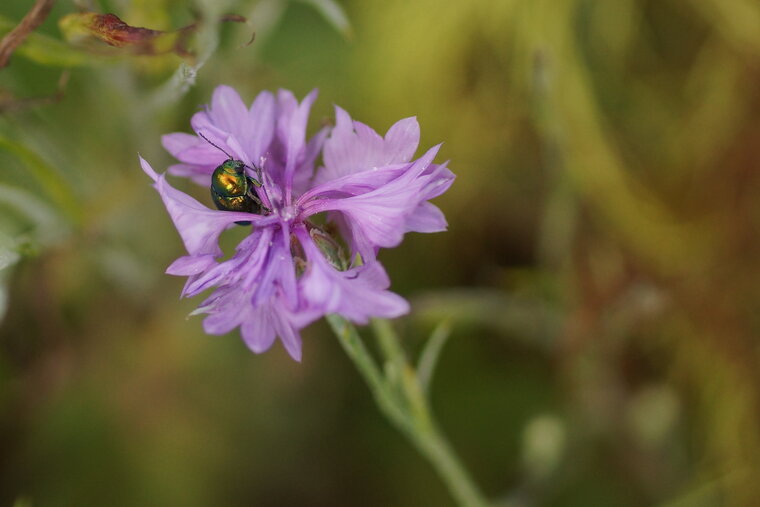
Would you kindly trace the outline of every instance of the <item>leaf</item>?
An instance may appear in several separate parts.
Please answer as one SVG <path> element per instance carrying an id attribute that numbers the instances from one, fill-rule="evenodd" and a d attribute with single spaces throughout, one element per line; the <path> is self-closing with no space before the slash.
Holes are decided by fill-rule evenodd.
<path id="1" fill-rule="evenodd" d="M 0 136 L 0 148 L 14 155 L 24 163 L 29 172 L 38 183 L 40 188 L 71 222 L 77 224 L 81 222 L 83 212 L 78 200 L 71 187 L 58 171 L 52 167 L 33 151 L 19 143 Z"/>
<path id="2" fill-rule="evenodd" d="M 341 5 L 334 0 L 300 0 L 304 3 L 312 6 L 318 13 L 322 15 L 325 20 L 347 39 L 351 39 L 353 36 L 352 28 L 346 14 Z"/>
<path id="3" fill-rule="evenodd" d="M 69 43 L 97 49 L 99 47 L 91 45 L 93 41 L 99 41 L 113 47 L 129 49 L 133 54 L 154 55 L 169 53 L 173 52 L 181 56 L 189 56 L 191 53 L 187 47 L 188 39 L 197 29 L 197 23 L 170 32 L 128 25 L 117 16 L 111 13 L 103 14 L 92 12 L 80 12 L 66 15 L 59 20 L 59 27 L 64 37 Z"/>
<path id="4" fill-rule="evenodd" d="M 1 322 L 7 310 L 8 300 L 8 292 L 6 280 L 7 276 L 6 268 L 8 268 L 14 264 L 19 260 L 20 256 L 15 248 L 15 241 L 9 236 L 0 231 L 0 322 Z"/>
<path id="5" fill-rule="evenodd" d="M 66 226 L 61 221 L 56 212 L 47 204 L 30 193 L 14 187 L 0 184 L 0 205 L 4 204 L 16 210 L 26 217 L 34 225 L 34 239 L 38 242 L 44 244 L 50 243 L 58 240 L 68 232 Z M 16 240 L 13 245 L 20 248 L 22 246 Z"/>
<path id="6" fill-rule="evenodd" d="M 417 375 L 418 381 L 423 391 L 427 393 L 431 385 L 434 371 L 440 356 L 440 353 L 451 334 L 452 328 L 450 321 L 447 319 L 438 324 L 431 334 L 431 335 L 424 347 L 419 360 L 417 371 Z"/>
<path id="7" fill-rule="evenodd" d="M 7 311 L 8 303 L 8 291 L 7 284 L 4 279 L 4 276 L 0 275 L 0 322 L 2 322 Z"/>
<path id="8" fill-rule="evenodd" d="M 415 318 L 424 322 L 437 322 L 448 317 L 454 322 L 468 325 L 485 326 L 514 339 L 539 347 L 548 348 L 559 333 L 561 317 L 551 303 L 537 297 L 526 297 L 509 294 L 499 290 L 481 289 L 466 289 L 462 288 L 435 292 L 416 298 L 413 303 Z"/>
<path id="9" fill-rule="evenodd" d="M 0 233 L 0 271 L 16 263 L 19 259 L 19 255 L 15 248 L 15 243 L 11 237 L 1 232 Z"/>
<path id="10" fill-rule="evenodd" d="M 194 52 L 189 48 L 190 39 L 201 29 L 202 23 L 198 21 L 173 31 L 166 31 L 128 25 L 113 13 L 101 14 L 92 11 L 68 14 L 59 20 L 59 27 L 65 38 L 69 43 L 86 47 L 97 52 L 107 49 L 101 43 L 139 55 L 158 55 L 174 53 L 181 57 L 194 58 Z M 226 15 L 219 18 L 219 22 L 247 23 L 246 17 L 237 15 Z"/>
<path id="11" fill-rule="evenodd" d="M 41 65 L 63 67 L 73 67 L 84 66 L 103 62 L 103 60 L 94 58 L 90 55 L 63 42 L 51 37 L 34 32 L 29 34 L 22 44 L 15 51 L 14 55 L 20 55 Z M 0 36 L 14 29 L 15 23 L 0 15 Z"/>

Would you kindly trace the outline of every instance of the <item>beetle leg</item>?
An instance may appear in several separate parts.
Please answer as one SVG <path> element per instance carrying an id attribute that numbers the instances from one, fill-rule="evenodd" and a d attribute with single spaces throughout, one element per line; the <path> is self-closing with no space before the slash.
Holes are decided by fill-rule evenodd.
<path id="1" fill-rule="evenodd" d="M 273 211 L 272 210 L 265 206 L 258 196 L 254 193 L 252 189 L 248 191 L 248 195 L 261 209 L 267 213 L 271 213 Z"/>
<path id="2" fill-rule="evenodd" d="M 251 166 L 246 166 L 253 170 L 256 174 L 256 178 L 252 178 L 249 176 L 248 178 L 254 186 L 258 187 L 262 187 L 263 184 L 262 181 L 263 180 L 261 168 L 255 164 Z"/>

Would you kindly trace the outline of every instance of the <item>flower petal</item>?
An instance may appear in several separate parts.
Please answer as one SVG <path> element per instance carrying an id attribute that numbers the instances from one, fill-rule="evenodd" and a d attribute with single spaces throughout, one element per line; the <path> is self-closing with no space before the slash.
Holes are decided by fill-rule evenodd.
<path id="1" fill-rule="evenodd" d="M 269 243 L 268 255 L 266 261 L 259 274 L 254 278 L 249 278 L 249 283 L 253 282 L 251 300 L 253 305 L 257 306 L 272 298 L 275 294 L 279 293 L 290 308 L 296 308 L 298 300 L 293 257 L 290 250 L 290 235 L 284 223 L 273 235 Z"/>
<path id="2" fill-rule="evenodd" d="M 199 144 L 200 139 L 193 135 L 179 132 L 163 135 L 161 138 L 161 142 L 164 148 L 172 155 L 176 157 L 180 153 L 189 148 L 194 147 Z"/>
<path id="3" fill-rule="evenodd" d="M 328 127 L 322 129 L 313 136 L 306 145 L 303 152 L 302 158 L 295 170 L 293 184 L 293 191 L 294 195 L 301 195 L 310 187 L 314 173 L 314 167 L 316 159 L 319 155 L 322 149 L 323 144 L 329 133 Z"/>
<path id="4" fill-rule="evenodd" d="M 424 199 L 423 190 L 434 174 L 420 178 L 435 156 L 440 146 L 438 145 L 429 150 L 400 176 L 386 184 L 370 192 L 346 198 L 330 198 L 311 201 L 303 205 L 305 216 L 324 211 L 341 211 L 345 216 L 354 234 L 373 245 L 380 247 L 393 247 L 399 244 L 406 230 L 406 218 L 413 214 L 419 203 Z"/>
<path id="5" fill-rule="evenodd" d="M 247 346 L 255 353 L 261 353 L 269 349 L 278 335 L 288 353 L 294 360 L 301 362 L 301 340 L 296 321 L 276 297 L 258 306 L 251 305 L 247 293 L 236 286 L 219 289 L 193 313 L 209 313 L 203 322 L 204 331 L 209 334 L 219 335 L 228 333 L 237 327 L 241 327 L 241 335 Z"/>
<path id="6" fill-rule="evenodd" d="M 447 222 L 443 213 L 438 207 L 428 202 L 421 202 L 411 215 L 407 217 L 406 224 L 406 231 L 411 232 L 432 233 L 445 231 L 447 228 Z"/>
<path id="7" fill-rule="evenodd" d="M 288 317 L 288 314 L 284 307 L 278 306 L 270 308 L 269 315 L 273 317 L 274 329 L 282 342 L 284 347 L 288 353 L 295 361 L 300 362 L 302 357 L 302 344 L 300 336 L 297 329 Z"/>
<path id="8" fill-rule="evenodd" d="M 367 323 L 370 317 L 394 318 L 408 312 L 410 306 L 403 298 L 386 290 L 388 286 L 388 279 L 381 265 L 376 262 L 344 271 L 338 271 L 326 260 L 305 229 L 299 228 L 296 233 L 308 259 L 308 268 L 299 281 L 302 297 L 308 309 L 323 314 L 337 313 L 357 323 Z"/>
<path id="9" fill-rule="evenodd" d="M 220 85 L 214 90 L 208 114 L 214 125 L 220 129 L 233 134 L 237 134 L 243 130 L 248 122 L 248 109 L 243 102 L 236 90 L 226 85 Z"/>
<path id="10" fill-rule="evenodd" d="M 383 138 L 365 124 L 352 120 L 346 111 L 336 106 L 336 124 L 325 144 L 323 157 L 324 165 L 317 174 L 316 183 L 322 183 L 351 174 L 384 166 L 409 162 L 419 145 L 420 129 L 416 118 L 406 118 L 393 125 Z"/>
<path id="11" fill-rule="evenodd" d="M 299 197 L 298 203 L 301 204 L 313 199 L 329 197 L 336 198 L 363 194 L 377 189 L 402 175 L 410 167 L 407 165 L 395 165 L 346 175 L 314 186 Z"/>
<path id="12" fill-rule="evenodd" d="M 200 255 L 196 256 L 184 256 L 177 259 L 164 271 L 168 274 L 178 276 L 188 276 L 197 275 L 203 272 L 216 263 L 213 255 Z"/>
<path id="13" fill-rule="evenodd" d="M 302 157 L 305 144 L 306 125 L 311 107 L 317 96 L 317 89 L 310 92 L 299 105 L 292 92 L 285 90 L 279 90 L 278 95 L 279 115 L 277 121 L 277 134 L 285 150 L 285 174 L 284 181 L 286 196 L 290 196 L 294 172 Z"/>
<path id="14" fill-rule="evenodd" d="M 211 186 L 211 176 L 216 167 L 215 165 L 195 165 L 182 163 L 169 166 L 167 170 L 168 173 L 174 176 L 185 177 L 197 184 L 207 187 Z"/>
<path id="15" fill-rule="evenodd" d="M 255 353 L 260 354 L 271 348 L 277 336 L 277 332 L 273 323 L 271 314 L 275 311 L 270 303 L 251 310 L 241 324 L 241 336 L 248 347 Z"/>
<path id="16" fill-rule="evenodd" d="M 201 313 L 207 313 L 208 315 L 203 322 L 204 331 L 209 334 L 220 335 L 225 334 L 240 326 L 250 312 L 251 308 L 247 301 L 246 294 L 235 287 L 225 287 L 217 290 L 196 310 L 190 315 Z"/>
<path id="17" fill-rule="evenodd" d="M 274 96 L 271 92 L 263 91 L 257 96 L 248 112 L 247 119 L 244 130 L 244 137 L 241 141 L 245 150 L 251 161 L 258 165 L 261 157 L 264 156 L 273 139 L 276 121 L 276 104 Z"/>

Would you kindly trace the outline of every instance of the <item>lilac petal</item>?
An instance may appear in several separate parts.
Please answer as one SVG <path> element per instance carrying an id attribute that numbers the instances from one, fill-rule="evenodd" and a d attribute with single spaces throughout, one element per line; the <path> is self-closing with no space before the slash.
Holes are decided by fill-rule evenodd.
<path id="1" fill-rule="evenodd" d="M 273 309 L 269 314 L 273 316 L 275 330 L 288 354 L 296 361 L 300 363 L 302 356 L 302 344 L 300 335 L 296 329 L 287 317 L 287 313 L 284 308 L 279 306 Z"/>
<path id="2" fill-rule="evenodd" d="M 252 167 L 254 160 L 248 154 L 236 137 L 232 136 L 228 136 L 225 142 L 230 149 L 229 154 L 233 156 L 234 159 L 243 161 L 247 166 Z"/>
<path id="3" fill-rule="evenodd" d="M 403 298 L 386 290 L 388 279 L 378 262 L 341 272 L 328 263 L 305 229 L 299 228 L 296 233 L 308 259 L 308 268 L 299 281 L 302 296 L 308 308 L 325 314 L 337 313 L 357 323 L 367 323 L 370 317 L 394 318 L 408 312 L 410 306 Z"/>
<path id="4" fill-rule="evenodd" d="M 171 155 L 181 162 L 193 165 L 211 165 L 216 166 L 227 157 L 219 150 L 200 137 L 189 134 L 181 133 L 172 133 L 162 136 L 161 140 L 164 147 Z"/>
<path id="5" fill-rule="evenodd" d="M 274 135 L 276 116 L 276 104 L 274 96 L 271 92 L 263 91 L 257 96 L 248 112 L 247 119 L 245 125 L 243 142 L 246 152 L 250 159 L 258 165 L 260 158 L 265 155 L 267 149 L 271 143 Z"/>
<path id="6" fill-rule="evenodd" d="M 346 111 L 336 106 L 336 125 L 333 129 L 329 138 L 325 143 L 323 158 L 325 163 L 317 175 L 316 182 L 321 183 L 350 174 L 384 166 L 409 162 L 419 144 L 420 129 L 416 118 L 406 118 L 393 125 L 383 138 L 365 124 L 352 120 Z"/>
<path id="7" fill-rule="evenodd" d="M 256 225 L 263 225 L 274 222 L 275 217 L 265 217 L 248 213 L 211 210 L 193 198 L 182 192 L 175 189 L 167 183 L 164 175 L 157 175 L 148 162 L 140 157 L 140 161 L 143 169 L 155 182 L 154 186 L 159 193 L 182 239 L 189 254 L 196 255 L 210 254 L 218 257 L 223 253 L 217 244 L 218 238 L 222 231 L 237 221 L 247 221 L 252 222 Z"/>
<path id="8" fill-rule="evenodd" d="M 260 353 L 269 349 L 273 343 L 276 336 L 279 336 L 288 354 L 295 360 L 301 362 L 301 340 L 296 327 L 290 319 L 290 315 L 276 298 L 266 302 L 258 307 L 251 306 L 248 300 L 248 294 L 235 287 L 219 289 L 194 313 L 209 313 L 203 322 L 204 331 L 209 334 L 219 335 L 228 333 L 237 327 L 241 327 L 241 334 L 246 345 L 255 353 Z"/>
<path id="9" fill-rule="evenodd" d="M 406 218 L 414 212 L 421 199 L 420 193 L 428 179 L 418 178 L 430 164 L 441 145 L 432 148 L 413 164 L 409 168 L 406 172 L 394 180 L 370 192 L 342 199 L 327 198 L 308 202 L 303 207 L 305 216 L 328 210 L 343 212 L 350 224 L 354 235 L 358 234 L 370 244 L 382 247 L 392 247 L 399 244 L 406 230 Z"/>
<path id="10" fill-rule="evenodd" d="M 166 274 L 188 277 L 179 298 L 188 297 L 189 289 L 194 282 L 208 270 L 213 268 L 216 264 L 213 255 L 203 255 L 199 256 L 187 256 L 181 257 L 173 262 L 166 270 Z"/>
<path id="11" fill-rule="evenodd" d="M 316 88 L 306 96 L 303 101 L 299 104 L 291 92 L 284 90 L 278 91 L 278 103 L 280 111 L 277 123 L 277 134 L 285 150 L 285 173 L 284 182 L 287 201 L 290 194 L 294 173 L 305 145 L 306 124 L 311 107 L 317 96 Z"/>
<path id="12" fill-rule="evenodd" d="M 168 274 L 178 276 L 190 276 L 200 274 L 216 263 L 214 256 L 206 254 L 207 255 L 189 256 L 184 256 L 177 259 L 164 271 Z"/>
<path id="13" fill-rule="evenodd" d="M 225 334 L 240 326 L 250 310 L 250 306 L 247 303 L 245 293 L 233 287 L 226 287 L 216 290 L 212 296 L 202 303 L 202 305 L 191 314 L 208 313 L 208 316 L 204 319 L 203 324 L 204 331 L 208 334 L 219 335 Z"/>
<path id="14" fill-rule="evenodd" d="M 416 117 L 410 117 L 398 121 L 389 129 L 385 136 L 385 145 L 384 154 L 387 158 L 384 165 L 388 164 L 409 162 L 416 151 L 419 144 L 420 134 L 420 128 Z"/>
<path id="15" fill-rule="evenodd" d="M 138 155 L 141 165 L 141 167 L 146 174 L 155 182 L 158 180 L 159 176 L 146 160 L 145 161 L 142 157 Z"/>
<path id="16" fill-rule="evenodd" d="M 407 163 L 404 165 L 394 165 L 380 168 L 373 170 L 350 174 L 316 185 L 299 197 L 298 203 L 303 204 L 312 199 L 329 197 L 333 198 L 351 196 L 366 193 L 377 189 L 404 174 L 409 167 Z"/>
<path id="17" fill-rule="evenodd" d="M 447 230 L 447 222 L 443 213 L 438 207 L 428 202 L 421 202 L 411 215 L 406 219 L 406 232 L 417 232 L 426 233 L 441 232 Z"/>
<path id="18" fill-rule="evenodd" d="M 443 214 L 439 208 L 426 201 L 442 194 L 450 187 L 455 178 L 454 174 L 447 168 L 445 164 L 439 166 L 431 164 L 423 173 L 420 179 L 425 181 L 420 193 L 420 197 L 422 200 L 412 214 L 407 218 L 406 229 L 409 232 L 421 232 L 426 233 L 441 232 L 447 230 L 447 222 Z"/>
<path id="19" fill-rule="evenodd" d="M 314 135 L 305 146 L 301 162 L 295 170 L 293 184 L 294 195 L 302 195 L 311 185 L 311 181 L 314 174 L 314 166 L 316 159 L 320 153 L 325 140 L 329 132 L 329 128 L 325 127 Z"/>
<path id="20" fill-rule="evenodd" d="M 422 176 L 426 181 L 423 191 L 424 200 L 429 200 L 439 196 L 448 190 L 456 178 L 452 171 L 448 170 L 447 163 L 440 165 L 432 164 L 423 172 Z"/>
<path id="21" fill-rule="evenodd" d="M 255 285 L 251 297 L 251 301 L 254 306 L 258 306 L 275 296 L 278 291 L 282 294 L 283 299 L 290 308 L 295 308 L 298 303 L 297 291 L 293 258 L 290 249 L 290 235 L 284 223 L 274 234 L 269 244 L 268 255 L 265 263 L 255 280 Z"/>
<path id="22" fill-rule="evenodd" d="M 210 288 L 216 286 L 234 285 L 238 284 L 245 290 L 250 293 L 253 289 L 266 262 L 269 250 L 269 245 L 273 232 L 271 227 L 263 227 L 255 230 L 237 246 L 236 252 L 230 259 L 215 265 L 198 276 L 188 283 L 184 291 L 184 295 L 193 296 Z"/>
<path id="23" fill-rule="evenodd" d="M 278 334 L 272 321 L 271 315 L 274 310 L 271 304 L 267 304 L 251 310 L 244 320 L 241 325 L 241 334 L 244 341 L 249 348 L 255 353 L 260 354 L 271 348 Z"/>
<path id="24" fill-rule="evenodd" d="M 348 233 L 346 237 L 350 238 L 348 241 L 352 248 L 351 255 L 358 253 L 361 257 L 363 262 L 367 263 L 376 260 L 379 249 L 376 243 L 371 240 L 368 236 L 361 224 L 350 220 L 348 216 L 341 214 L 346 226 Z"/>
<path id="25" fill-rule="evenodd" d="M 250 109 L 245 106 L 240 97 L 231 87 L 221 86 L 215 90 L 209 109 L 194 114 L 190 122 L 198 136 L 195 143 L 188 138 L 173 134 L 164 137 L 164 146 L 181 161 L 188 163 L 218 165 L 229 156 L 242 160 L 248 164 L 257 163 L 266 152 L 274 136 L 276 106 L 274 96 L 269 92 L 263 92 L 259 94 Z M 201 134 L 209 140 L 202 139 Z"/>
<path id="26" fill-rule="evenodd" d="M 209 187 L 211 183 L 211 176 L 216 166 L 212 165 L 173 164 L 166 170 L 170 174 L 176 176 L 189 178 L 193 182 L 202 186 Z"/>
<path id="27" fill-rule="evenodd" d="M 199 135 L 199 139 L 204 145 L 198 144 L 196 148 L 187 148 L 183 154 L 183 158 L 189 158 L 194 155 L 199 158 L 206 153 L 206 158 L 197 161 L 200 163 L 214 163 L 218 165 L 229 157 L 228 155 L 235 156 L 231 149 L 227 144 L 227 140 L 231 137 L 231 133 L 218 127 L 211 118 L 207 112 L 202 111 L 194 114 L 191 119 L 191 125 L 194 131 Z M 208 140 L 204 140 L 201 135 Z"/>
<path id="28" fill-rule="evenodd" d="M 199 143 L 199 138 L 193 135 L 180 132 L 167 134 L 161 137 L 161 142 L 163 146 L 169 153 L 175 157 L 180 153 L 189 148 L 194 147 Z"/>
<path id="29" fill-rule="evenodd" d="M 253 352 L 260 353 L 270 348 L 276 336 L 280 338 L 286 351 L 295 360 L 300 362 L 302 355 L 302 343 L 299 330 L 323 315 L 306 312 L 293 313 L 288 310 L 281 300 L 274 298 L 254 310 L 252 314 L 244 319 L 241 328 L 241 333 L 246 343 Z"/>
<path id="30" fill-rule="evenodd" d="M 220 85 L 214 90 L 208 115 L 216 127 L 229 133 L 236 134 L 247 125 L 248 113 L 248 109 L 245 105 L 237 92 L 232 88 L 226 85 Z"/>

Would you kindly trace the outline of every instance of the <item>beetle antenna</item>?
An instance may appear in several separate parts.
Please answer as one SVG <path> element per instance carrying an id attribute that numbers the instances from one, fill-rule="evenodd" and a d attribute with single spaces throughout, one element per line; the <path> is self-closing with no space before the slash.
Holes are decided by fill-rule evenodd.
<path id="1" fill-rule="evenodd" d="M 208 139 L 203 133 L 199 131 L 198 134 L 201 137 L 207 142 L 211 145 L 218 149 L 225 154 L 228 158 L 229 159 L 235 159 L 232 156 L 219 146 Z"/>

